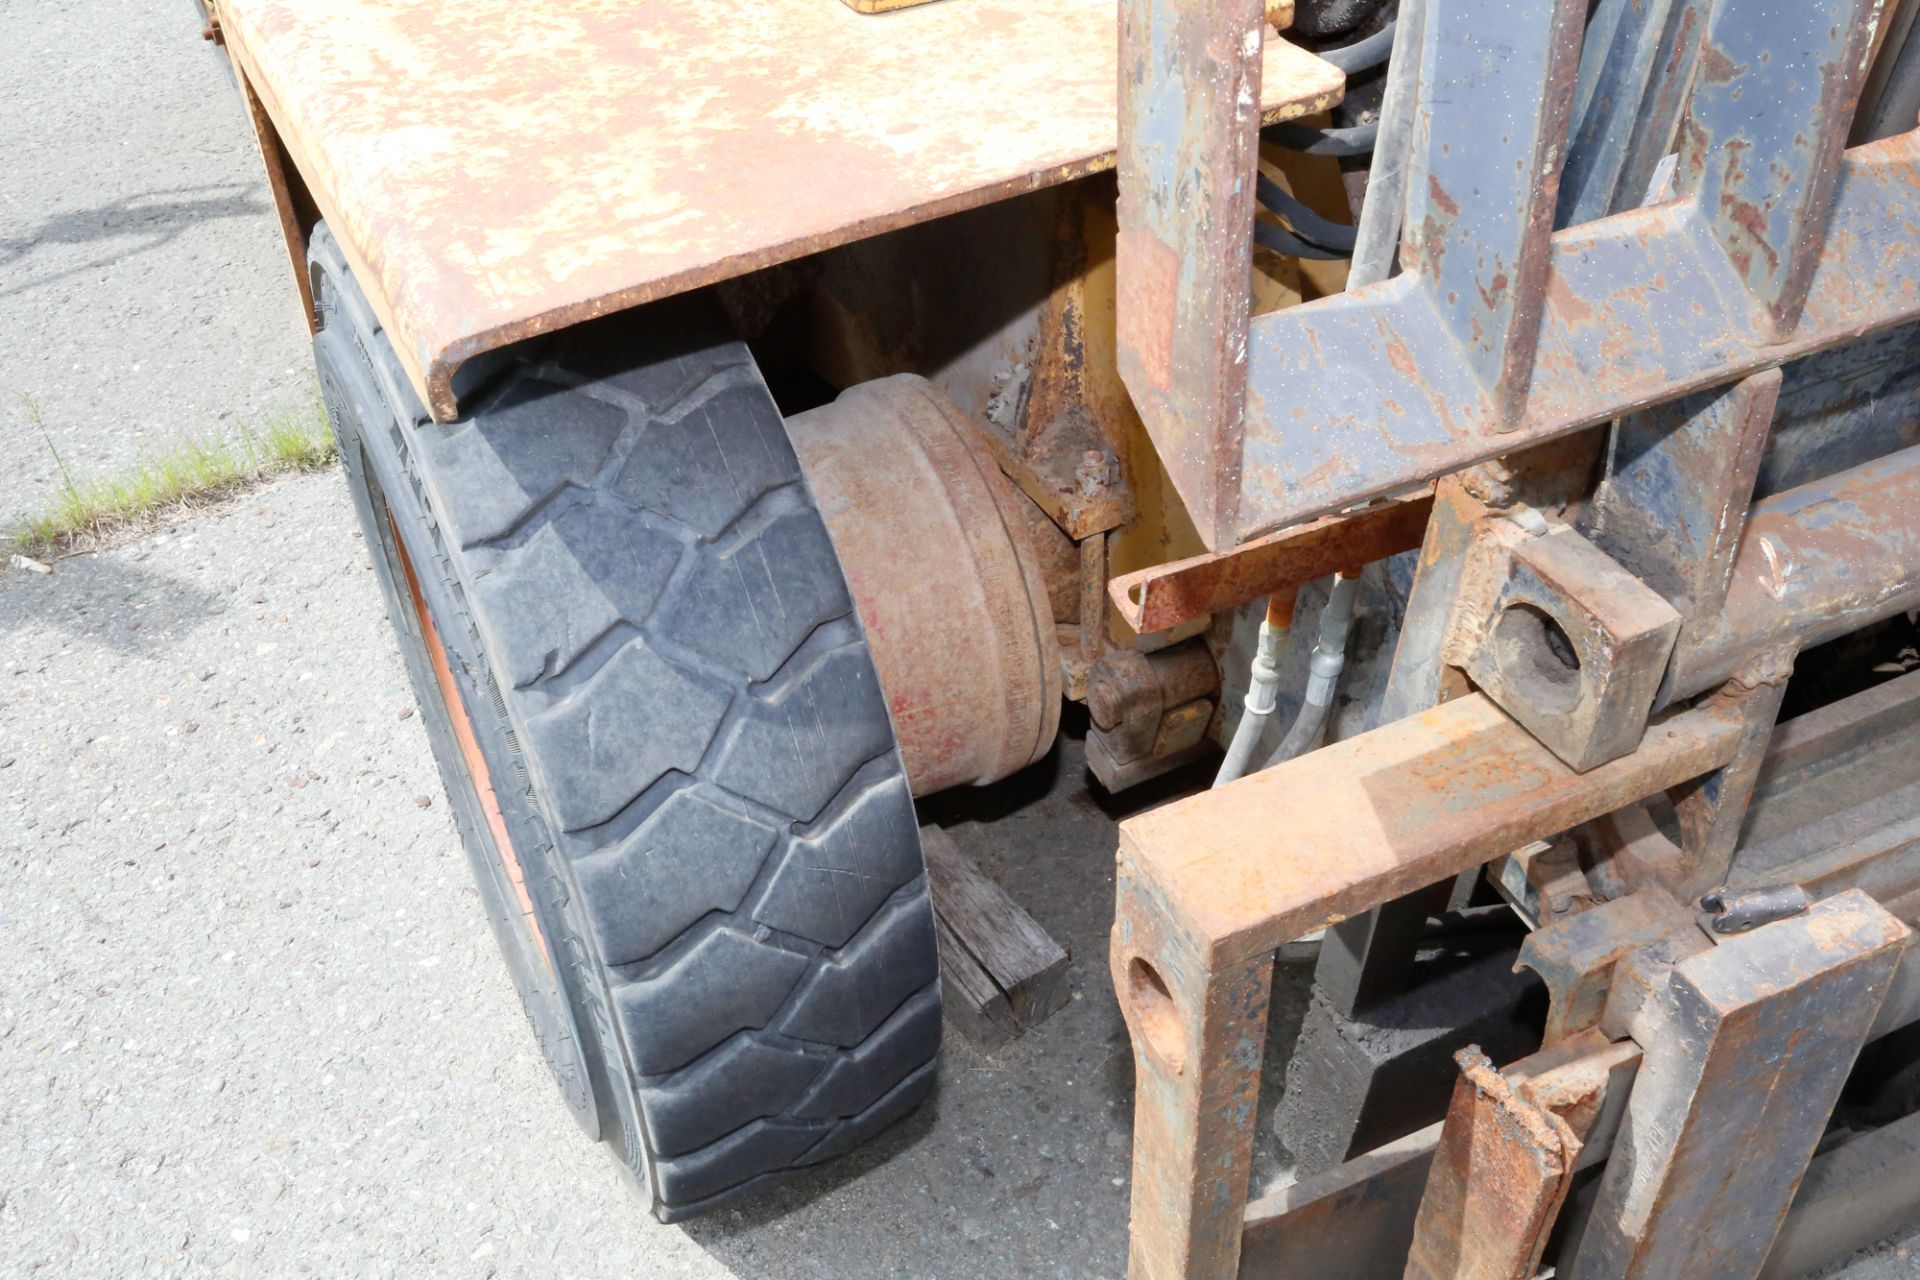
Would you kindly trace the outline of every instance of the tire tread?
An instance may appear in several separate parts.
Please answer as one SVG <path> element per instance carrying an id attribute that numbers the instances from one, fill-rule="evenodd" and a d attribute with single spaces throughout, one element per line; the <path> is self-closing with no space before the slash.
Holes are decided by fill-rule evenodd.
<path id="1" fill-rule="evenodd" d="M 464 657 L 494 674 L 490 691 L 557 848 L 554 894 L 577 927 L 572 945 L 575 980 L 593 982 L 631 1112 L 622 1146 L 650 1144 L 657 1214 L 671 1219 L 702 1211 L 848 1148 L 903 1114 L 930 1089 L 939 1038 L 937 963 L 912 803 L 870 656 L 833 549 L 772 402 L 744 347 L 700 300 L 660 304 L 645 332 L 589 329 L 513 355 L 465 420 L 429 423 L 324 225 L 311 246 L 316 277 L 325 275 L 398 424 L 392 440 L 426 515 L 446 536 L 445 571 L 472 614 Z"/>

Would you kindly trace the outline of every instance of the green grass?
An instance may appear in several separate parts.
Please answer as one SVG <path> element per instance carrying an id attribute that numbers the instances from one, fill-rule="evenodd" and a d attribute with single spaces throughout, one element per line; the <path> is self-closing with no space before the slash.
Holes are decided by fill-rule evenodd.
<path id="1" fill-rule="evenodd" d="M 62 487 L 49 509 L 0 536 L 0 553 L 11 552 L 39 558 L 88 548 L 121 531 L 222 497 L 271 475 L 314 470 L 328 465 L 336 455 L 324 412 L 318 401 L 281 415 L 257 430 L 241 427 L 235 439 L 216 437 L 190 439 L 110 477 L 79 482 L 54 445 L 34 398 L 25 397 L 28 418 L 38 427 L 61 474 Z"/>

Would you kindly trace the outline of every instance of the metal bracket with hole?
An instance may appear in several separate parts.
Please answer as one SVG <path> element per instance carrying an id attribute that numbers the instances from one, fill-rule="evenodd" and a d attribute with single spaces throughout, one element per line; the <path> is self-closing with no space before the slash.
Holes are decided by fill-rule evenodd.
<path id="1" fill-rule="evenodd" d="M 1569 525 L 1542 525 L 1544 531 L 1496 539 L 1488 607 L 1474 615 L 1484 620 L 1460 663 L 1475 684 L 1574 770 L 1584 772 L 1637 748 L 1681 625 L 1680 615 L 1661 597 Z"/>

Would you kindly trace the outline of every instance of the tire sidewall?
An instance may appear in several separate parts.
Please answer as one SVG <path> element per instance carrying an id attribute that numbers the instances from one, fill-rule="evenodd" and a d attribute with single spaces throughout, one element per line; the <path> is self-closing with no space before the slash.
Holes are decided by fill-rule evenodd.
<path id="1" fill-rule="evenodd" d="M 703 299 L 656 312 L 637 348 L 624 328 L 573 331 L 508 348 L 470 378 L 461 421 L 433 424 L 330 232 L 317 228 L 309 255 L 321 321 L 315 352 L 361 518 L 440 767 L 494 928 L 563 1094 L 575 1078 L 590 1084 L 583 1127 L 610 1146 L 662 1221 L 688 1217 L 835 1157 L 896 1121 L 932 1091 L 940 1037 L 938 957 L 911 799 L 872 658 L 842 572 L 770 394 L 718 309 Z M 638 635 L 622 635 L 556 692 L 554 628 L 608 606 Z M 581 1070 L 564 1071 L 538 1011 L 560 1006 Z M 560 531 L 580 502 L 554 503 L 568 487 L 588 491 L 606 523 Z M 598 820 L 607 801 L 633 806 L 645 771 L 644 790 L 668 784 L 616 828 Z M 495 847 L 513 849 L 539 929 L 532 929 Z M 746 546 L 759 546 L 765 584 L 726 568 Z M 530 986 L 526 939 L 539 934 L 551 949 L 531 951 L 548 986 Z M 468 778 L 483 767 L 495 785 L 497 817 Z M 681 547 L 669 566 L 640 545 L 664 537 Z M 796 714 L 809 737 L 805 756 L 784 748 Z M 684 636 L 688 628 L 730 640 L 713 655 Z M 629 736 L 592 742 L 595 711 Z M 725 702 L 709 713 L 686 689 L 725 690 Z M 417 601 L 390 543 L 404 548 L 422 599 Z M 571 564 L 542 562 L 584 533 Z M 661 608 L 673 623 L 655 636 L 644 621 Z M 697 586 L 715 573 L 745 597 Z M 677 755 L 703 743 L 696 770 Z M 756 627 L 735 636 L 741 609 Z M 447 651 L 428 655 L 422 632 Z M 497 847 L 488 823 L 506 823 Z"/>
<path id="2" fill-rule="evenodd" d="M 556 1068 L 563 1095 L 589 1137 L 607 1141 L 650 1199 L 657 1203 L 643 1130 L 611 1015 L 609 993 L 594 964 L 583 921 L 568 909 L 573 897 L 548 819 L 503 731 L 515 728 L 480 685 L 479 673 L 496 680 L 445 550 L 443 537 L 412 459 L 412 439 L 419 430 L 452 430 L 395 410 L 384 396 L 365 407 L 344 383 L 333 362 L 358 359 L 377 390 L 366 345 L 384 339 L 360 333 L 343 308 L 321 305 L 323 327 L 315 342 L 322 387 L 359 520 L 447 792 L 455 808 L 466 853 L 495 934 L 524 1005 L 534 998 L 527 986 L 545 975 L 529 972 L 509 910 L 503 869 L 490 846 L 473 781 L 458 764 L 460 755 L 406 585 L 389 550 L 383 515 L 388 513 L 409 554 L 425 604 L 439 635 L 509 832 L 541 932 L 548 939 L 589 1100 L 583 1110 Z M 318 269 L 315 300 L 340 285 Z M 530 1006 L 528 1018 L 545 1038 Z"/>

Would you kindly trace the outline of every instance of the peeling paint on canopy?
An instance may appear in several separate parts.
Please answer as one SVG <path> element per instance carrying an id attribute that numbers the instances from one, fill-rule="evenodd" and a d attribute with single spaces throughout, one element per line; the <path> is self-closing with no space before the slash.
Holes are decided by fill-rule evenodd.
<path id="1" fill-rule="evenodd" d="M 454 416 L 453 372 L 465 360 L 494 347 L 876 233 L 1111 167 L 1116 134 L 1117 10 L 1105 0 L 952 0 L 880 16 L 859 15 L 837 0 L 775 0 L 746 8 L 695 0 L 455 0 L 220 0 L 225 41 L 345 247 L 411 378 L 437 418 Z M 1331 65 L 1277 39 L 1266 45 L 1263 108 L 1275 120 L 1323 109 L 1339 97 L 1344 80 Z"/>

